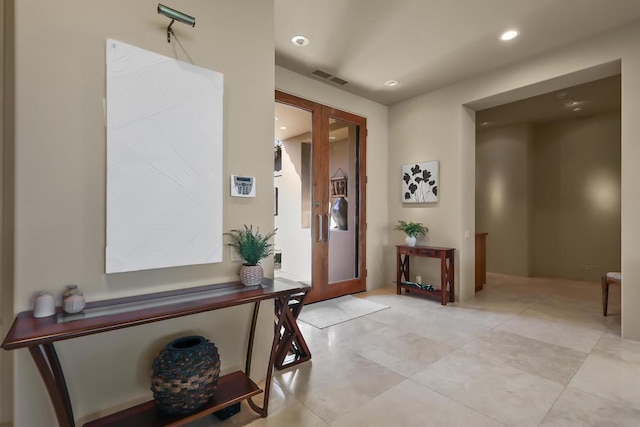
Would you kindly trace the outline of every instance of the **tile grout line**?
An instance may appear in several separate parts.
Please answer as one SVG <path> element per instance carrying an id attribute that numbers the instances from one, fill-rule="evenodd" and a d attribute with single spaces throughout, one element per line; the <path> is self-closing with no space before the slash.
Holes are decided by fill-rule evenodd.
<path id="1" fill-rule="evenodd" d="M 508 425 L 498 420 L 493 417 L 483 413 L 467 405 L 466 404 L 455 399 L 430 387 L 415 381 L 412 377 L 406 378 L 419 386 L 427 389 L 437 394 L 470 410 L 494 421 L 506 427 Z"/>

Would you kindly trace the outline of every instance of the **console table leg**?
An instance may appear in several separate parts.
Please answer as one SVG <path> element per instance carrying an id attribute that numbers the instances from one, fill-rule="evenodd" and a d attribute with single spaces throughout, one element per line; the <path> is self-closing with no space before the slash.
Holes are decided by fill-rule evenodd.
<path id="1" fill-rule="evenodd" d="M 275 363 L 275 367 L 280 370 L 302 363 L 311 359 L 311 353 L 305 340 L 297 325 L 296 320 L 303 306 L 307 294 L 306 293 L 291 298 L 294 300 L 298 299 L 298 304 L 289 304 L 290 310 L 286 310 L 282 330 L 275 332 L 280 335 L 280 340 L 276 354 Z M 276 315 L 278 315 L 282 309 L 279 305 L 279 300 L 276 298 Z M 289 353 L 293 353 L 293 360 L 285 361 Z"/>
<path id="2" fill-rule="evenodd" d="M 276 357 L 281 340 L 280 334 L 275 332 L 281 330 L 285 319 L 287 311 L 290 311 L 289 304 L 290 295 L 284 295 L 286 296 L 277 297 L 277 301 L 273 301 L 276 305 L 282 307 L 278 316 L 278 321 L 275 329 L 268 366 L 265 382 L 264 393 L 264 401 L 262 407 L 258 406 L 251 398 L 248 398 L 248 402 L 251 408 L 257 413 L 263 417 L 268 416 L 268 407 L 272 376 L 274 366 Z M 252 323 L 252 330 L 256 325 Z M 257 318 L 257 316 L 254 311 L 254 318 Z M 254 344 L 250 341 L 250 347 Z M 254 336 L 251 333 L 251 338 Z"/>
<path id="3" fill-rule="evenodd" d="M 441 290 L 440 294 L 441 300 L 441 305 L 446 305 L 448 300 L 447 296 L 448 280 L 446 266 L 446 253 L 443 252 L 441 255 Z"/>
<path id="4" fill-rule="evenodd" d="M 65 379 L 53 343 L 47 343 L 30 347 L 29 348 L 30 353 L 44 382 L 55 411 L 57 420 L 60 427 L 75 427 L 75 422 Z"/>
<path id="5" fill-rule="evenodd" d="M 410 281 L 410 272 L 409 255 L 405 255 L 403 259 L 402 254 L 397 254 L 397 294 L 400 295 L 401 293 L 401 284 L 403 280 Z"/>
<path id="6" fill-rule="evenodd" d="M 257 322 L 258 315 L 259 313 L 260 303 L 258 300 L 254 305 L 251 323 L 250 330 L 247 352 L 246 360 L 245 365 L 245 374 L 250 378 L 252 356 L 253 346 L 255 335 L 255 330 Z"/>
<path id="7" fill-rule="evenodd" d="M 449 272 L 448 277 L 450 284 L 450 290 L 449 301 L 453 303 L 454 301 L 455 303 L 455 283 L 454 270 L 455 272 L 454 263 L 454 257 L 453 253 L 452 253 L 449 258 L 449 268 L 448 266 Z"/>
<path id="8" fill-rule="evenodd" d="M 397 264 L 396 262 L 397 270 L 396 280 L 397 288 L 397 294 L 400 295 L 401 293 L 401 281 L 402 277 L 401 272 L 402 259 L 400 254 L 398 252 L 397 257 Z"/>

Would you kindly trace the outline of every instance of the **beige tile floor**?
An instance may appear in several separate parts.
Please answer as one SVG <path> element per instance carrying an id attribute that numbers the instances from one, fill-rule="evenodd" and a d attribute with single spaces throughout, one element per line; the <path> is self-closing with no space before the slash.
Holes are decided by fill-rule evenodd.
<path id="1" fill-rule="evenodd" d="M 387 305 L 388 309 L 321 330 L 300 322 L 300 326 L 312 352 L 313 360 L 275 374 L 270 402 L 270 415 L 262 420 L 244 404 L 242 412 L 224 422 L 209 418 L 198 421 L 192 426 L 448 426 L 542 426 L 546 427 L 597 426 L 640 426 L 640 343 L 620 339 L 620 289 L 611 288 L 609 317 L 602 317 L 600 284 L 555 279 L 521 278 L 489 274 L 487 287 L 471 301 L 441 307 L 437 302 L 407 295 L 397 296 L 393 288 L 357 295 Z"/>

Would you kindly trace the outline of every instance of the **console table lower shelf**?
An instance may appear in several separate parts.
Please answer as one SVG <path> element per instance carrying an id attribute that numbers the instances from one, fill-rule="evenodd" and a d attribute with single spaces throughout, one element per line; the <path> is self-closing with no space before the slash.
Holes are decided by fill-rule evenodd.
<path id="1" fill-rule="evenodd" d="M 255 383 L 240 370 L 220 377 L 212 400 L 206 405 L 193 413 L 181 416 L 167 415 L 159 411 L 153 400 L 84 424 L 84 427 L 160 427 L 165 426 L 170 427 L 182 425 L 254 396 L 263 392 Z"/>
<path id="2" fill-rule="evenodd" d="M 406 283 L 400 283 L 399 288 L 405 289 L 405 293 L 414 293 L 433 300 L 440 302 L 445 301 L 445 306 L 447 301 L 454 302 L 454 297 L 452 293 L 448 291 L 443 294 L 441 289 L 437 289 L 433 290 L 423 289 L 414 285 Z"/>

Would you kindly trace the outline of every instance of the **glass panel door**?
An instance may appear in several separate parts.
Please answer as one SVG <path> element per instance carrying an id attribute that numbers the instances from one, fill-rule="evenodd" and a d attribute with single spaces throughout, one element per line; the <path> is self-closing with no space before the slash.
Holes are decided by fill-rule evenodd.
<path id="1" fill-rule="evenodd" d="M 361 159 L 361 152 L 364 145 L 365 129 L 363 118 L 337 110 L 328 108 L 325 124 L 327 125 L 326 137 L 328 162 L 328 186 L 327 190 L 328 228 L 328 282 L 323 293 L 324 299 L 365 290 L 364 244 L 364 238 L 362 200 L 364 200 L 364 184 L 362 180 L 364 165 Z"/>
<path id="2" fill-rule="evenodd" d="M 365 175 L 366 119 L 287 94 L 276 91 L 276 164 L 281 161 L 281 172 L 276 171 L 274 179 L 276 215 L 275 224 L 278 229 L 275 240 L 276 260 L 276 276 L 304 282 L 310 281 L 313 288 L 306 299 L 311 302 L 366 290 L 365 247 Z M 308 128 L 292 132 L 285 138 L 280 131 L 288 131 L 290 125 L 281 119 L 293 109 L 305 114 L 298 119 L 307 124 Z"/>
<path id="3" fill-rule="evenodd" d="M 338 282 L 358 277 L 358 238 L 356 226 L 357 222 L 358 200 L 358 189 L 356 184 L 359 178 L 357 167 L 357 126 L 330 118 L 329 139 L 329 201 L 329 218 L 329 282 Z"/>

